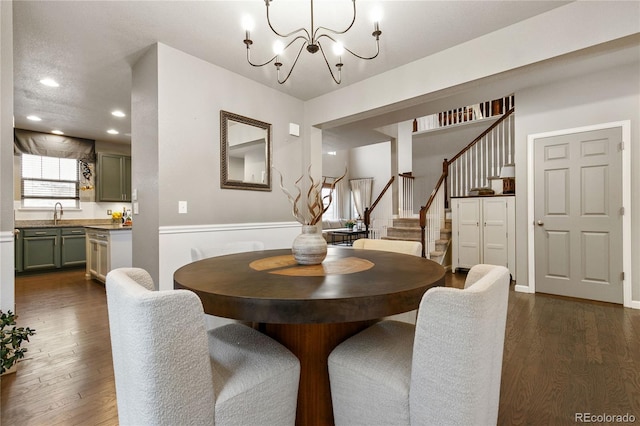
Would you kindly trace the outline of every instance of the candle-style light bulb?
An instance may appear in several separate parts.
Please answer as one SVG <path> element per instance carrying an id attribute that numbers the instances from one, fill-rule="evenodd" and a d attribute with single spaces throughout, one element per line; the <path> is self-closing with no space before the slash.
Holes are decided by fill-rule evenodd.
<path id="1" fill-rule="evenodd" d="M 281 55 L 284 50 L 284 45 L 282 41 L 278 40 L 276 40 L 273 45 L 273 51 L 275 55 Z"/>
<path id="2" fill-rule="evenodd" d="M 247 46 L 252 43 L 251 42 L 250 33 L 254 28 L 255 24 L 253 19 L 249 16 L 243 16 L 241 24 L 243 29 L 245 30 L 245 41 L 244 41 Z"/>

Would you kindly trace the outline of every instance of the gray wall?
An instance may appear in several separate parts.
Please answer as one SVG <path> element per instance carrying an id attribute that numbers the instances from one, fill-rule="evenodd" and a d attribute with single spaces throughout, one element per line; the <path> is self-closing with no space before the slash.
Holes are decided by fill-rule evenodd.
<path id="1" fill-rule="evenodd" d="M 0 6 L 0 126 L 0 309 L 4 312 L 10 309 L 15 312 L 14 283 L 14 263 L 13 236 L 12 232 L 14 227 L 13 196 L 13 48 L 12 1 L 1 1 Z"/>
<path id="2" fill-rule="evenodd" d="M 372 193 L 372 204 L 381 193 L 391 177 L 391 142 L 383 142 L 376 144 L 355 148 L 350 151 L 350 157 L 349 166 L 351 179 L 369 178 L 373 178 Z M 389 218 L 393 215 L 392 208 L 392 191 L 389 189 L 375 208 L 371 216 L 372 220 L 376 218 Z M 355 217 L 358 214 L 355 211 L 351 214 Z"/>
<path id="3" fill-rule="evenodd" d="M 527 198 L 533 194 L 527 194 L 527 136 L 532 134 L 626 120 L 631 120 L 631 144 L 626 148 L 631 150 L 632 234 L 632 271 L 634 284 L 640 282 L 640 204 L 637 196 L 640 192 L 640 153 L 639 130 L 640 104 L 640 67 L 636 59 L 636 64 L 615 68 L 546 85 L 541 85 L 518 91 L 516 95 L 516 145 L 515 152 L 516 174 L 516 222 L 517 281 L 518 285 L 528 285 L 527 250 L 528 239 Z M 632 300 L 640 300 L 640 286 L 635 285 L 632 290 Z"/>
<path id="4" fill-rule="evenodd" d="M 132 265 L 148 270 L 157 286 L 159 282 L 159 238 L 158 233 L 160 216 L 159 187 L 159 165 L 158 161 L 159 141 L 159 133 L 158 124 L 159 120 L 158 101 L 159 93 L 158 72 L 158 46 L 152 46 L 149 50 L 133 67 L 131 104 L 132 116 L 132 141 L 131 145 L 132 163 L 132 191 L 136 192 L 132 196 L 132 206 L 134 226 L 132 232 Z"/>
<path id="5" fill-rule="evenodd" d="M 157 44 L 133 69 L 132 128 L 133 188 L 139 191 L 140 214 L 135 218 L 134 249 L 134 265 L 148 269 L 157 281 L 158 271 L 158 234 L 162 227 L 222 224 L 291 221 L 290 205 L 273 178 L 272 192 L 220 189 L 220 132 L 219 111 L 224 110 L 272 124 L 272 163 L 283 173 L 286 185 L 291 188 L 306 166 L 301 159 L 301 139 L 288 135 L 289 123 L 303 124 L 303 102 L 162 44 Z M 178 201 L 187 201 L 188 214 L 178 214 Z"/>
<path id="6" fill-rule="evenodd" d="M 413 172 L 415 177 L 414 188 L 414 213 L 418 213 L 421 206 L 424 206 L 442 173 L 442 164 L 445 158 L 450 159 L 458 153 L 492 124 L 495 120 L 443 129 L 413 136 L 412 157 Z"/>

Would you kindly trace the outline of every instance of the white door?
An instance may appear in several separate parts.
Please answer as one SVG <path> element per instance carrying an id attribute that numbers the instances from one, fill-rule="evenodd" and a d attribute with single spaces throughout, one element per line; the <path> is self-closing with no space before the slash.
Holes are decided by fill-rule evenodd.
<path id="1" fill-rule="evenodd" d="M 535 291 L 616 303 L 623 303 L 622 260 L 622 159 L 620 148 L 623 134 L 619 127 L 536 139 L 534 145 L 535 175 L 534 179 L 535 249 Z"/>

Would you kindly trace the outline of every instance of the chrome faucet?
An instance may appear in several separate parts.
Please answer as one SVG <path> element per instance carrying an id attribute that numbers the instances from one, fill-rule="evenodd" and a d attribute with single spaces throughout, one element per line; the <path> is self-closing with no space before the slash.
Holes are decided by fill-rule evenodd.
<path id="1" fill-rule="evenodd" d="M 62 218 L 63 212 L 63 207 L 61 203 L 60 202 L 56 202 L 54 206 L 54 214 L 53 218 L 54 222 L 54 225 L 57 225 L 58 219 L 57 210 L 58 204 L 60 207 L 60 219 Z"/>

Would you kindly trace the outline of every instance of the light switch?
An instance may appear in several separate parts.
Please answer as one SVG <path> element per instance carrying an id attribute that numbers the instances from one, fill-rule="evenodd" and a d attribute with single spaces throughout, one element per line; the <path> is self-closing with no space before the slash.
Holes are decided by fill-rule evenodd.
<path id="1" fill-rule="evenodd" d="M 187 201 L 179 201 L 179 205 L 178 210 L 179 214 L 186 214 L 187 212 Z"/>
<path id="2" fill-rule="evenodd" d="M 139 213 L 139 204 L 138 202 L 134 202 L 133 205 L 133 214 L 138 215 Z"/>
<path id="3" fill-rule="evenodd" d="M 299 132 L 299 125 L 294 123 L 289 123 L 289 134 L 293 136 L 297 136 L 298 137 L 300 133 Z"/>

